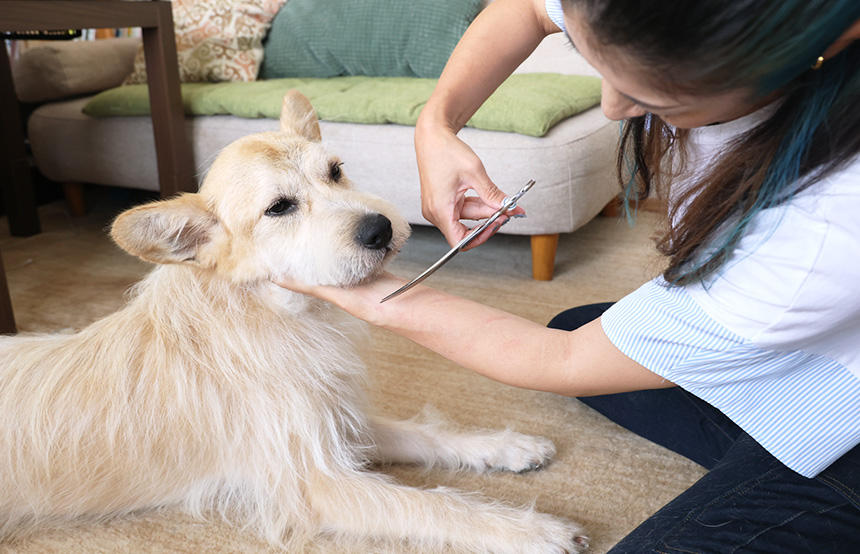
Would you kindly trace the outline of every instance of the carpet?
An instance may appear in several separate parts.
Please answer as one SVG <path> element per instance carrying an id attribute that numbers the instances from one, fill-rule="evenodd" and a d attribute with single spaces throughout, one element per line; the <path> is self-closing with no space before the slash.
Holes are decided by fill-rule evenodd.
<path id="1" fill-rule="evenodd" d="M 515 389 L 483 378 L 385 330 L 371 329 L 367 363 L 371 373 L 372 397 L 382 414 L 409 418 L 427 404 L 464 428 L 505 428 L 552 438 L 559 453 L 546 469 L 521 475 L 498 473 L 482 475 L 394 466 L 381 469 L 402 482 L 419 487 L 451 486 L 520 505 L 535 503 L 537 509 L 579 521 L 591 538 L 591 553 L 605 552 L 644 519 L 704 475 L 702 467 L 615 425 L 575 399 L 545 393 Z M 464 252 L 425 282 L 430 286 L 495 306 L 543 324 L 566 307 L 619 299 L 661 270 L 651 239 L 657 220 L 654 214 L 645 212 L 632 227 L 622 218 L 597 218 L 579 230 L 560 238 L 554 280 L 545 283 L 531 280 L 528 237 L 501 234 L 475 250 Z M 47 332 L 77 329 L 123 305 L 125 291 L 150 269 L 149 265 L 126 254 L 110 242 L 105 230 L 118 211 L 148 198 L 143 192 L 91 187 L 88 191 L 91 210 L 84 218 L 70 218 L 62 201 L 40 207 L 43 233 L 27 238 L 10 237 L 6 225 L 1 225 L 0 242 L 18 327 L 21 332 Z M 196 521 L 168 508 L 102 523 L 50 530 L 13 545 L 0 545 L 0 552 L 29 553 L 174 552 L 271 552 L 270 548 L 250 534 L 216 521 Z M 433 227 L 415 227 L 409 242 L 390 268 L 394 273 L 411 279 L 448 249 L 440 233 Z M 356 547 L 321 536 L 319 542 L 306 548 L 307 553 L 337 553 L 368 552 L 368 546 Z M 372 552 L 404 553 L 403 545 L 379 544 Z"/>

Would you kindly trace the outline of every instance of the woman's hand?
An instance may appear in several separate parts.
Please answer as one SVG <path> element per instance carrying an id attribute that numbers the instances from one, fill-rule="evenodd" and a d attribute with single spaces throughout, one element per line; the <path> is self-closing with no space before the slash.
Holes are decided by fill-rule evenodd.
<path id="1" fill-rule="evenodd" d="M 451 246 L 458 242 L 470 231 L 460 220 L 465 219 L 477 220 L 489 217 L 498 209 L 505 197 L 505 193 L 498 189 L 489 177 L 481 161 L 468 145 L 458 138 L 452 130 L 444 125 L 428 122 L 425 118 L 416 127 L 415 144 L 421 188 L 422 212 L 425 218 L 439 228 Z M 486 241 L 498 227 L 483 232 L 469 247 L 476 246 Z M 466 196 L 468 190 L 474 191 L 478 196 Z M 502 225 L 507 219 L 503 215 L 497 222 Z M 521 208 L 510 213 L 525 213 Z"/>
<path id="2" fill-rule="evenodd" d="M 370 280 L 354 287 L 342 287 L 319 285 L 308 285 L 293 279 L 283 278 L 274 281 L 278 286 L 327 301 L 336 305 L 356 317 L 377 325 L 381 324 L 380 300 L 406 283 L 407 282 L 387 272 L 384 272 Z"/>

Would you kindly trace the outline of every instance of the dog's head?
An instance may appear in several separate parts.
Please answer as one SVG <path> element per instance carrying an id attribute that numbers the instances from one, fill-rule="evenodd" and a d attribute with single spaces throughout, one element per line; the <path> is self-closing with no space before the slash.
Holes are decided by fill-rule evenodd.
<path id="1" fill-rule="evenodd" d="M 354 285 L 373 275 L 402 246 L 409 234 L 409 226 L 389 202 L 353 189 L 340 160 L 321 145 L 318 120 L 309 101 L 295 90 L 284 96 L 279 132 L 260 133 L 239 139 L 225 148 L 213 163 L 199 192 L 133 208 L 121 214 L 113 223 L 111 235 L 121 248 L 149 262 L 189 264 L 218 273 L 236 282 L 249 282 L 290 276 L 309 284 Z"/>

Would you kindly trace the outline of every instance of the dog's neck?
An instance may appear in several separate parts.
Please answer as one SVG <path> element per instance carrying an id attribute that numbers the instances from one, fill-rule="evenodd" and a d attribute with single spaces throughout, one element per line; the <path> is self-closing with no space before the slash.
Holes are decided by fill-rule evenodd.
<path id="1" fill-rule="evenodd" d="M 114 314 L 118 321 L 134 322 L 134 328 L 148 327 L 163 340 L 168 339 L 174 348 L 205 351 L 212 345 L 224 346 L 224 335 L 230 336 L 230 344 L 247 350 L 249 358 L 263 356 L 270 351 L 273 357 L 279 356 L 277 344 L 283 342 L 287 336 L 294 337 L 310 357 L 317 356 L 307 346 L 311 344 L 340 344 L 347 359 L 354 357 L 352 351 L 362 334 L 365 325 L 328 303 L 287 290 L 269 282 L 264 282 L 239 285 L 186 266 L 166 265 L 155 269 L 135 287 L 132 300 L 121 313 Z M 338 358 L 334 366 L 348 366 L 347 362 Z"/>

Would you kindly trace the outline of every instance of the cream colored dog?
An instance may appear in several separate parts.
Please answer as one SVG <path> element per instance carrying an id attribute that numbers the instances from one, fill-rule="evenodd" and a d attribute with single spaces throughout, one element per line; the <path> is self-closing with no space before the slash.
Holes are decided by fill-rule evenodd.
<path id="1" fill-rule="evenodd" d="M 290 276 L 312 283 L 349 286 L 373 277 L 406 240 L 409 227 L 388 202 L 352 190 L 339 161 L 321 146 L 318 122 L 307 99 L 292 91 L 285 96 L 280 131 L 249 136 L 229 145 L 214 162 L 199 193 L 137 207 L 119 215 L 111 229 L 112 238 L 126 251 L 160 265 L 136 286 L 128 306 L 75 334 L 7 337 L 0 342 L 0 536 L 6 540 L 71 518 L 97 520 L 170 504 L 197 516 L 213 512 L 258 532 L 271 543 L 295 550 L 321 532 L 407 542 L 417 547 L 503 553 L 577 552 L 586 543 L 576 525 L 548 515 L 491 502 L 448 489 L 421 490 L 396 484 L 389 477 L 367 470 L 372 462 L 399 462 L 460 468 L 523 471 L 543 466 L 554 452 L 551 442 L 510 432 L 457 433 L 438 422 L 394 421 L 371 415 L 363 388 L 364 369 L 350 337 L 354 323 L 328 304 L 272 285 L 272 278 Z"/>

